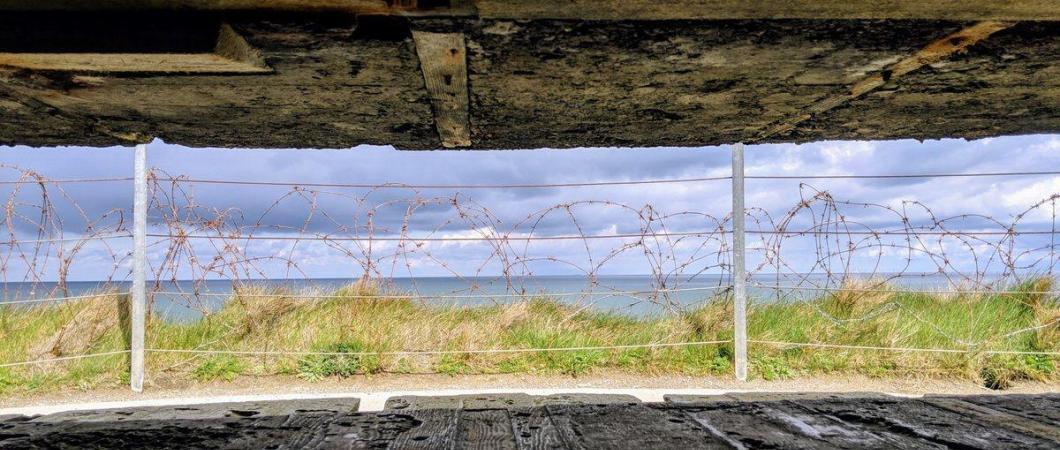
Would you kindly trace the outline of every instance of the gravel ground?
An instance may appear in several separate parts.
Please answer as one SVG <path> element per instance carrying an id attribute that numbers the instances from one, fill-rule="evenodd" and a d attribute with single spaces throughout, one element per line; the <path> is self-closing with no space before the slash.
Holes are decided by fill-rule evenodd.
<path id="1" fill-rule="evenodd" d="M 1001 393 L 1060 393 L 1060 383 L 1021 383 L 1003 391 L 992 391 L 969 381 L 922 378 L 879 379 L 860 376 L 824 376 L 771 381 L 753 380 L 742 383 L 730 378 L 663 375 L 655 376 L 599 371 L 587 376 L 488 375 L 451 376 L 447 375 L 387 375 L 361 376 L 344 379 L 335 378 L 317 382 L 309 382 L 293 377 L 272 376 L 266 377 L 244 377 L 232 382 L 172 384 L 161 385 L 148 383 L 143 393 L 137 394 L 123 388 L 57 391 L 44 393 L 7 395 L 0 399 L 0 408 L 133 400 L 172 399 L 223 396 L 343 394 L 451 390 L 504 389 L 704 389 L 724 391 L 799 392 L 878 392 L 903 395 L 944 394 L 959 395 Z"/>

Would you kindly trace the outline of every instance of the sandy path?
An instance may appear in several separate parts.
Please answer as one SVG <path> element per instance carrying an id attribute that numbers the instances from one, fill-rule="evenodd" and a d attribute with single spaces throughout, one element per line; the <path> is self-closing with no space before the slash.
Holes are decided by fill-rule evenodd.
<path id="1" fill-rule="evenodd" d="M 215 397 L 282 395 L 310 396 L 319 395 L 408 393 L 422 391 L 438 395 L 438 391 L 511 390 L 631 390 L 684 390 L 790 392 L 879 392 L 903 395 L 1018 393 L 1060 393 L 1060 383 L 1041 383 L 1025 382 L 1003 391 L 992 391 L 968 381 L 911 378 L 885 379 L 856 376 L 830 376 L 772 381 L 754 380 L 743 383 L 724 377 L 702 377 L 663 375 L 657 376 L 599 372 L 585 376 L 486 375 L 451 376 L 447 375 L 381 375 L 343 379 L 334 378 L 318 382 L 307 382 L 292 376 L 244 377 L 231 382 L 148 385 L 143 393 L 137 394 L 125 388 L 113 388 L 84 391 L 74 390 L 36 394 L 17 394 L 0 398 L 0 408 L 120 401 L 199 399 Z"/>

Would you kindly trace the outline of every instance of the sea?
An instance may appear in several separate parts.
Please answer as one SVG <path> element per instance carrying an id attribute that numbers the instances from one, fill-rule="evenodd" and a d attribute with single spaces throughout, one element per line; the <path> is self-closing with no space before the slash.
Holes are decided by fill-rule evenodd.
<path id="1" fill-rule="evenodd" d="M 657 277 L 646 275 L 611 275 L 592 278 L 581 276 L 540 276 L 515 278 L 493 277 L 423 277 L 393 278 L 374 282 L 383 296 L 409 296 L 430 305 L 439 306 L 474 307 L 518 302 L 532 296 L 548 296 L 560 302 L 634 316 L 646 316 L 683 310 L 715 299 L 727 291 L 730 281 L 727 275 L 701 275 L 689 278 L 670 278 L 661 283 Z M 191 321 L 222 307 L 237 287 L 251 287 L 265 290 L 282 289 L 288 292 L 324 296 L 342 287 L 359 283 L 356 278 L 315 278 L 311 279 L 282 279 L 182 281 L 148 282 L 149 299 L 154 313 L 172 321 Z M 798 301 L 819 296 L 822 289 L 839 286 L 841 279 L 823 274 L 760 274 L 751 276 L 748 288 L 749 301 L 753 303 Z M 53 282 L 0 282 L 0 304 L 13 302 L 26 306 L 52 302 L 34 302 L 57 297 L 73 297 L 107 291 L 127 291 L 131 284 L 127 282 L 73 281 L 62 287 Z M 915 290 L 982 289 L 1007 285 L 1016 281 L 984 276 L 979 282 L 934 273 L 924 274 L 869 274 L 847 275 L 846 280 L 870 286 L 884 279 L 889 287 Z M 319 301 L 320 298 L 305 297 L 303 301 Z"/>

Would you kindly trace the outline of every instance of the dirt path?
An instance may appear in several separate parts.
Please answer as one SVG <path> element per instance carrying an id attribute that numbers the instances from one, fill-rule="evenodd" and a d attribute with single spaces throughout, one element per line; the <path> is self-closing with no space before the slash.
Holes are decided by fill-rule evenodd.
<path id="1" fill-rule="evenodd" d="M 860 376 L 828 376 L 774 381 L 754 380 L 743 383 L 724 377 L 699 377 L 666 375 L 654 376 L 601 372 L 586 376 L 483 375 L 454 376 L 442 375 L 382 375 L 308 382 L 295 377 L 274 376 L 254 378 L 244 377 L 232 382 L 147 385 L 143 393 L 136 394 L 122 387 L 84 391 L 74 390 L 33 394 L 17 394 L 0 397 L 0 408 L 120 401 L 201 398 L 228 396 L 371 394 L 398 392 L 458 390 L 559 390 L 614 389 L 669 390 L 694 389 L 726 391 L 797 392 L 879 392 L 903 395 L 946 394 L 1035 393 L 1060 393 L 1060 383 L 1041 383 L 1025 382 L 1003 391 L 992 391 L 968 381 L 911 378 L 883 379 Z"/>

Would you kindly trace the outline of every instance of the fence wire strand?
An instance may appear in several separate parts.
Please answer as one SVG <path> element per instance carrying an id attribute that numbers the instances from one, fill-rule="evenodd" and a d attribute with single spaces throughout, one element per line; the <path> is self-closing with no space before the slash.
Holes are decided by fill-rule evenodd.
<path id="1" fill-rule="evenodd" d="M 182 177 L 159 177 L 159 181 L 178 183 L 263 186 L 298 187 L 356 188 L 369 189 L 516 189 L 564 188 L 579 187 L 590 187 L 669 184 L 694 183 L 713 181 L 731 180 L 731 176 L 716 177 L 617 181 L 538 184 L 417 184 L 395 183 L 391 182 L 374 184 L 356 183 L 317 183 L 275 182 L 213 179 Z"/>
<path id="2" fill-rule="evenodd" d="M 158 169 L 149 173 L 151 232 L 151 297 L 209 316 L 215 308 L 202 298 L 231 299 L 530 299 L 540 296 L 567 301 L 576 313 L 594 307 L 594 299 L 634 295 L 652 310 L 688 319 L 705 301 L 731 306 L 732 214 L 690 210 L 664 211 L 654 205 L 597 198 L 559 203 L 516 213 L 495 207 L 461 190 L 563 188 L 684 184 L 732 180 L 732 176 L 594 182 L 497 184 L 309 183 L 231 180 L 175 176 Z M 751 338 L 748 342 L 764 346 L 978 355 L 1057 356 L 1060 352 L 997 349 L 999 343 L 1031 333 L 1054 334 L 1060 322 L 1056 304 L 1060 291 L 1036 288 L 1033 282 L 1044 277 L 1053 281 L 1058 258 L 1056 209 L 1060 193 L 1049 195 L 1004 219 L 983 214 L 940 214 L 920 201 L 861 202 L 836 198 L 834 193 L 801 182 L 794 206 L 786 209 L 751 208 L 746 213 L 752 315 L 777 305 L 800 305 L 825 319 L 837 334 L 877 319 L 921 328 L 948 349 L 892 345 L 848 345 L 820 336 L 808 338 L 821 343 Z M 0 244 L 0 306 L 83 300 L 108 294 L 78 295 L 71 280 L 75 265 L 100 268 L 103 287 L 118 286 L 127 279 L 130 249 L 127 207 L 95 212 L 83 208 L 63 185 L 131 181 L 133 177 L 56 179 L 1 163 L 0 172 L 14 174 L 1 183 L 8 191 L 0 231 L 6 234 Z M 1018 296 L 1034 318 L 989 336 L 965 335 L 948 328 L 930 313 L 895 297 L 898 293 L 946 296 Z M 306 356 L 502 354 L 660 348 L 731 344 L 732 340 L 707 340 L 625 345 L 356 352 L 147 348 L 147 352 L 197 355 Z M 259 283 L 308 279 L 329 262 L 342 261 L 344 278 L 379 283 L 408 280 L 393 291 L 321 295 L 313 291 L 241 290 Z M 748 180 L 878 179 L 1057 176 L 1060 171 L 909 174 L 745 175 Z M 284 190 L 245 198 L 245 208 L 211 205 L 196 196 L 195 185 L 273 186 Z M 543 273 L 563 273 L 586 280 L 585 290 L 535 291 L 532 285 Z M 613 274 L 630 265 L 643 268 L 645 289 L 631 289 Z M 425 267 L 463 287 L 431 288 L 415 275 Z M 984 298 L 973 298 L 958 306 L 971 322 L 999 320 L 974 310 Z M 129 353 L 122 351 L 0 364 L 10 367 Z M 231 283 L 232 292 L 211 292 L 216 279 Z M 926 289 L 909 279 L 938 283 L 940 289 Z M 593 227 L 601 216 L 614 225 L 608 228 Z M 452 194 L 432 195 L 421 190 L 457 190 Z"/>
<path id="3" fill-rule="evenodd" d="M 795 342 L 749 339 L 748 342 L 752 344 L 758 344 L 789 347 L 808 347 L 838 349 L 855 350 L 868 350 L 877 351 L 900 352 L 941 353 L 966 354 L 1003 355 L 1042 355 L 1055 356 L 1060 355 L 1060 352 L 1044 351 L 1020 351 L 998 350 L 958 349 L 919 348 L 875 346 L 853 345 L 835 344 L 804 342 Z"/>
<path id="4" fill-rule="evenodd" d="M 170 349 L 150 348 L 145 351 L 157 353 L 213 354 L 232 355 L 271 356 L 406 356 L 429 355 L 492 354 L 535 353 L 614 350 L 645 349 L 715 345 L 731 343 L 731 340 L 714 340 L 710 341 L 680 342 L 597 346 L 562 347 L 477 349 L 457 350 L 390 351 L 368 352 L 321 352 L 299 351 L 257 351 L 223 350 L 181 349 Z"/>
<path id="5" fill-rule="evenodd" d="M 4 363 L 0 363 L 0 368 L 16 367 L 21 366 L 36 365 L 60 362 L 84 359 L 118 355 L 129 354 L 130 350 L 120 350 L 118 351 L 103 352 L 90 354 L 70 356 L 50 358 L 27 361 Z"/>

